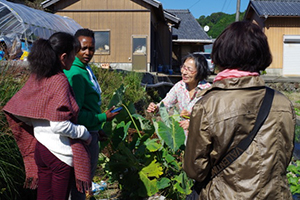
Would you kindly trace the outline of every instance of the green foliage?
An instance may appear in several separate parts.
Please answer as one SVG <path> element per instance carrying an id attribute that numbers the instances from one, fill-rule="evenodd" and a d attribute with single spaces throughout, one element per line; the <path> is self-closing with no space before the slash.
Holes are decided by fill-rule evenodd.
<path id="1" fill-rule="evenodd" d="M 169 114 L 167 111 L 166 107 L 164 107 L 163 103 L 162 103 L 159 110 L 160 114 L 162 117 L 162 121 L 157 121 L 153 119 L 156 132 L 160 139 L 166 143 L 170 148 L 173 152 L 176 152 L 183 144 L 185 140 L 185 136 L 184 131 L 179 125 L 178 121 L 180 120 L 179 115 L 179 114 L 175 109 L 173 116 L 169 116 Z"/>
<path id="2" fill-rule="evenodd" d="M 152 125 L 151 121 L 137 114 L 133 107 L 130 107 L 130 103 L 124 104 L 122 94 L 126 93 L 122 84 L 111 99 L 114 104 L 122 105 L 125 109 L 111 122 L 106 122 L 104 126 L 105 132 L 110 133 L 109 137 L 111 149 L 109 158 L 109 162 L 107 162 L 106 169 L 111 172 L 112 181 L 116 181 L 120 184 L 122 199 L 141 199 L 159 193 L 165 196 L 169 199 L 184 199 L 186 195 L 191 192 L 192 180 L 188 179 L 185 173 L 182 169 L 182 163 L 181 159 L 183 153 L 185 137 L 183 129 L 178 125 L 179 113 L 172 116 L 167 115 L 164 107 L 159 108 L 162 121 L 155 120 Z M 117 98 L 120 102 L 116 102 Z"/>
<path id="3" fill-rule="evenodd" d="M 300 116 L 300 109 L 295 107 L 295 109 L 294 107 L 296 115 Z"/>
<path id="4" fill-rule="evenodd" d="M 34 191 L 24 189 L 23 185 L 25 178 L 25 173 L 23 161 L 17 145 L 14 139 L 10 130 L 2 109 L 1 110 L 0 115 L 0 199 L 21 200 L 30 199 L 34 199 L 35 194 Z M 27 70 L 19 67 L 17 68 L 10 65 L 9 64 L 5 65 L 4 62 L 0 62 L 0 109 L 4 106 L 7 102 L 23 85 L 27 79 L 28 75 Z"/>
<path id="5" fill-rule="evenodd" d="M 290 187 L 290 191 L 291 191 L 293 195 L 296 194 L 300 194 L 300 161 L 298 160 L 292 160 L 290 164 L 287 169 L 288 173 L 287 176 Z M 295 143 L 299 143 L 300 139 L 300 126 L 297 124 L 295 128 Z M 299 116 L 299 110 L 298 108 L 294 108 L 297 115 Z M 299 101 L 295 102 L 298 103 L 299 103 Z"/>
<path id="6" fill-rule="evenodd" d="M 287 169 L 289 173 L 287 175 L 288 181 L 290 185 L 290 189 L 293 195 L 294 194 L 300 194 L 300 161 L 298 160 L 289 165 Z"/>
<path id="7" fill-rule="evenodd" d="M 43 10 L 43 6 L 42 8 L 41 3 L 44 1 L 42 0 L 9 0 L 12 2 L 16 3 L 20 3 L 35 9 Z"/>
<path id="8" fill-rule="evenodd" d="M 295 142 L 300 142 L 300 125 L 296 125 L 295 130 Z"/>
<path id="9" fill-rule="evenodd" d="M 143 77 L 142 73 L 131 71 L 130 72 L 124 71 L 120 71 L 105 69 L 100 68 L 93 65 L 92 66 L 93 71 L 98 80 L 102 90 L 102 96 L 101 94 L 102 101 L 101 110 L 103 111 L 107 110 L 111 106 L 116 104 L 109 104 L 116 89 L 122 84 L 126 86 L 124 97 L 124 101 L 128 102 L 132 102 L 135 106 L 140 105 L 137 111 L 141 111 L 145 109 L 144 105 L 148 104 L 150 98 L 147 94 L 145 87 L 141 86 L 141 81 Z"/>
<path id="10" fill-rule="evenodd" d="M 205 17 L 204 15 L 200 16 L 197 20 L 199 24 L 203 27 L 207 25 L 208 26 L 210 27 L 210 30 L 206 33 L 211 37 L 216 39 L 227 26 L 235 21 L 236 15 L 234 14 L 226 14 L 222 12 L 216 12 L 218 13 L 213 13 L 209 16 Z M 244 18 L 245 12 L 241 12 L 239 18 L 241 20 Z"/>

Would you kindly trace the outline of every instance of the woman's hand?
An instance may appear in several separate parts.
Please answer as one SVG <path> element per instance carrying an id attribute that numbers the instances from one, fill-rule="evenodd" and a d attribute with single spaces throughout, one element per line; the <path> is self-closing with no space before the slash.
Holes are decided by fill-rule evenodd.
<path id="1" fill-rule="evenodd" d="M 157 111 L 158 111 L 159 108 L 158 107 L 155 103 L 151 102 L 148 107 L 147 110 L 147 112 L 153 113 Z"/>
<path id="2" fill-rule="evenodd" d="M 183 121 L 179 121 L 179 122 L 180 128 L 181 126 L 184 130 L 188 130 L 189 126 L 189 122 L 191 121 L 187 120 L 181 120 Z"/>
<path id="3" fill-rule="evenodd" d="M 107 119 L 106 121 L 110 121 L 114 119 L 114 117 L 120 113 L 120 111 L 112 113 L 110 112 L 116 107 L 114 106 L 112 107 L 105 112 Z"/>
<path id="4" fill-rule="evenodd" d="M 182 110 L 180 114 L 180 116 L 186 119 L 189 119 L 190 117 L 190 113 L 186 110 Z"/>

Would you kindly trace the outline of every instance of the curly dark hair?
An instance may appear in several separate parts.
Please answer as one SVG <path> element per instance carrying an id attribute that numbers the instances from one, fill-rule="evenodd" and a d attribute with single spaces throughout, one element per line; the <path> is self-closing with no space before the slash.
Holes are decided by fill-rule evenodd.
<path id="1" fill-rule="evenodd" d="M 212 54 L 212 59 L 215 65 L 217 65 L 221 70 L 228 69 L 237 69 L 242 71 L 259 72 L 264 70 L 270 65 L 272 61 L 272 57 L 266 36 L 260 27 L 252 22 L 248 21 L 239 21 L 231 24 L 225 29 L 215 41 L 213 45 Z"/>
<path id="2" fill-rule="evenodd" d="M 75 34 L 76 39 L 77 38 L 81 36 L 90 37 L 94 39 L 94 32 L 91 30 L 86 28 L 84 29 L 78 29 Z"/>
<path id="3" fill-rule="evenodd" d="M 63 70 L 61 64 L 59 57 L 65 52 L 68 56 L 73 51 L 77 52 L 80 48 L 80 44 L 78 40 L 72 35 L 68 33 L 62 32 L 57 32 L 52 35 L 48 40 L 41 38 L 34 42 L 34 43 L 28 56 L 29 66 L 30 72 L 36 75 L 37 79 L 41 79 L 43 78 L 50 77 L 60 72 Z"/>

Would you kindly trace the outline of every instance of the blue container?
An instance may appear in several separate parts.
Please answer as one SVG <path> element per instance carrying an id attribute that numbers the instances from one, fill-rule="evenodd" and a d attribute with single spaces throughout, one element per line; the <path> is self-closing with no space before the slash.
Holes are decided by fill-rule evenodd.
<path id="1" fill-rule="evenodd" d="M 1 50 L 0 53 L 0 60 L 2 60 L 3 59 L 4 61 L 4 53 L 5 55 L 4 51 Z"/>
<path id="2" fill-rule="evenodd" d="M 162 72 L 163 68 L 163 66 L 161 65 L 159 65 L 157 71 L 158 72 Z"/>
<path id="3" fill-rule="evenodd" d="M 169 73 L 169 66 L 168 65 L 164 65 L 163 68 L 163 72 L 167 74 Z"/>

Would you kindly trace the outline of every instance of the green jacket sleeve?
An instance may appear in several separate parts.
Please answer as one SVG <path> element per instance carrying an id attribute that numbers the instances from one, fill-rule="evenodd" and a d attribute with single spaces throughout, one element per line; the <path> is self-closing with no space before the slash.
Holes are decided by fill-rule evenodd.
<path id="1" fill-rule="evenodd" d="M 105 113 L 99 113 L 101 114 L 97 114 L 99 115 L 97 116 L 99 121 L 102 123 L 106 121 L 107 119 L 107 117 Z"/>
<path id="2" fill-rule="evenodd" d="M 85 95 L 85 90 L 86 84 L 87 84 L 85 80 L 80 74 L 77 74 L 69 78 L 69 82 L 72 87 L 75 94 L 75 98 L 80 110 L 78 118 L 78 123 L 85 126 L 89 129 L 89 127 L 94 127 L 106 121 L 106 114 L 104 113 L 99 113 L 101 114 L 88 110 L 84 109 Z"/>

